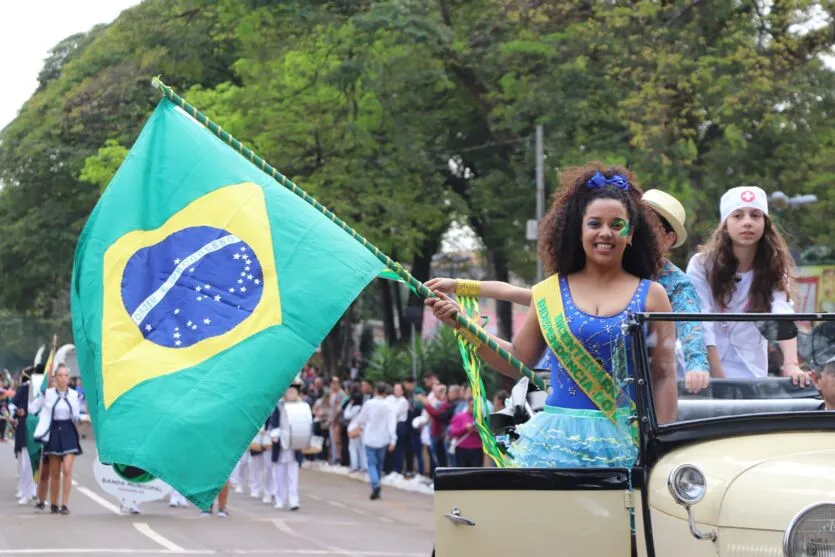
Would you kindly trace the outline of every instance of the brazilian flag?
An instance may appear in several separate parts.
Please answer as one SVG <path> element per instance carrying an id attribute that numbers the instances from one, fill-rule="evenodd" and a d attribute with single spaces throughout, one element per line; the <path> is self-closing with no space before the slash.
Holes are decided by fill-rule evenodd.
<path id="1" fill-rule="evenodd" d="M 163 98 L 94 209 L 80 237 L 75 255 L 72 284 L 72 318 L 75 344 L 101 462 L 137 467 L 163 480 L 203 510 L 209 507 L 283 392 L 352 301 L 384 268 L 384 264 L 345 231 L 233 150 L 170 101 Z"/>

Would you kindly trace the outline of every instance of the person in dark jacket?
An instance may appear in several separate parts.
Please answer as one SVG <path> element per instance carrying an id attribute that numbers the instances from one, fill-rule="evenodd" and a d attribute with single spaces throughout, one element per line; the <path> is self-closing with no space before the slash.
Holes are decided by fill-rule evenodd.
<path id="1" fill-rule="evenodd" d="M 10 410 L 15 427 L 14 446 L 14 452 L 17 462 L 19 478 L 17 494 L 18 503 L 22 505 L 27 504 L 36 497 L 37 488 L 34 479 L 32 460 L 30 457 L 27 439 L 27 426 L 30 379 L 29 374 L 25 369 L 21 379 L 23 381 L 11 401 Z"/>

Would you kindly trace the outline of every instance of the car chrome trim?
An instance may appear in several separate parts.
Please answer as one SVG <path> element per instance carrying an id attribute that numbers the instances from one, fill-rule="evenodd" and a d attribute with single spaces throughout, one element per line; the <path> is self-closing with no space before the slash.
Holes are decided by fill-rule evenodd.
<path id="1" fill-rule="evenodd" d="M 460 509 L 457 507 L 453 507 L 450 513 L 444 514 L 444 517 L 451 521 L 456 525 L 475 526 L 475 522 L 472 521 L 461 516 Z"/>
<path id="2" fill-rule="evenodd" d="M 693 511 L 691 506 L 687 505 L 685 507 L 687 511 L 689 528 L 692 535 L 699 540 L 709 540 L 716 543 L 717 537 L 717 531 L 714 529 L 706 533 L 699 531 L 696 524 Z"/>

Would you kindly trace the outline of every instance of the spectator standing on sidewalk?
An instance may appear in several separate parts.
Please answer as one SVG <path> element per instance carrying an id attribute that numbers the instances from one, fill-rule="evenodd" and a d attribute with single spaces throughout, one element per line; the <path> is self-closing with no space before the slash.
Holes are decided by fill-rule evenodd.
<path id="1" fill-rule="evenodd" d="M 473 411 L 474 399 L 470 395 L 466 401 L 466 406 L 465 410 L 454 415 L 451 420 L 449 431 L 452 439 L 451 443 L 454 447 L 455 461 L 457 467 L 481 467 L 484 460 L 482 443 L 474 421 Z"/>
<path id="2" fill-rule="evenodd" d="M 387 449 L 390 453 L 395 449 L 397 440 L 396 427 L 396 417 L 390 404 L 385 399 L 387 385 L 381 382 L 376 385 L 375 396 L 364 403 L 360 414 L 352 427 L 362 427 L 362 440 L 365 447 L 370 482 L 372 490 L 370 498 L 373 500 L 381 498 L 381 478 L 383 465 Z"/>

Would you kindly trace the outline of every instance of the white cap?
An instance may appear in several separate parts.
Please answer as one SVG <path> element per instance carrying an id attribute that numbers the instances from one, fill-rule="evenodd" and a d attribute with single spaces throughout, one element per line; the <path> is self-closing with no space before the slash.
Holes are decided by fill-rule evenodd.
<path id="1" fill-rule="evenodd" d="M 739 209 L 746 208 L 753 208 L 759 210 L 768 215 L 768 203 L 766 194 L 761 188 L 753 186 L 740 186 L 728 190 L 722 197 L 720 203 L 720 220 L 723 224 L 730 214 Z"/>

